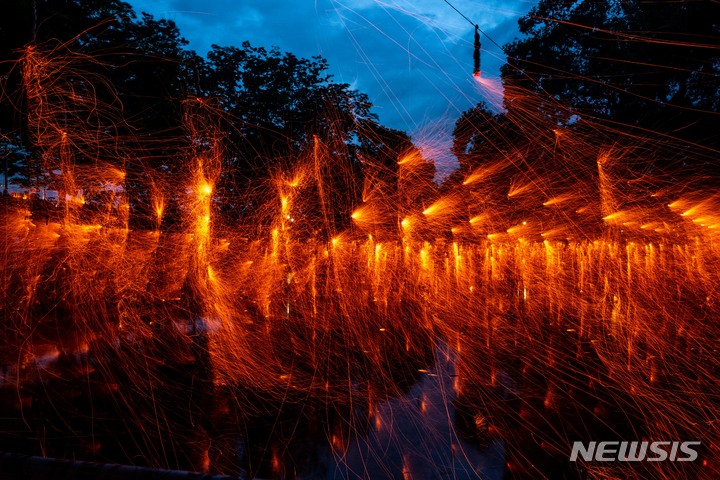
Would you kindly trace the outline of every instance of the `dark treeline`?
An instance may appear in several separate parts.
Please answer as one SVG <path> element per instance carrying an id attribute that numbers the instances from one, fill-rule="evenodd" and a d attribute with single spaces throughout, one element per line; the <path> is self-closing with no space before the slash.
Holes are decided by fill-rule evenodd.
<path id="1" fill-rule="evenodd" d="M 712 1 L 572 1 L 542 0 L 518 22 L 523 37 L 503 47 L 508 60 L 501 70 L 504 89 L 503 110 L 500 114 L 481 103 L 463 114 L 456 124 L 454 150 L 461 167 L 450 179 L 450 185 L 455 185 L 490 157 L 504 157 L 524 172 L 541 173 L 573 163 L 565 177 L 578 176 L 587 167 L 591 171 L 600 149 L 632 147 L 637 157 L 633 170 L 657 174 L 670 168 L 677 174 L 681 169 L 694 180 L 715 182 L 718 171 L 717 154 L 720 144 L 720 4 Z M 572 152 L 562 151 L 562 138 L 583 139 L 571 146 Z M 578 163 L 582 156 L 591 160 L 586 166 Z"/>
<path id="2" fill-rule="evenodd" d="M 327 203 L 334 207 L 325 220 L 326 228 L 334 231 L 349 224 L 349 212 L 359 204 L 369 182 L 386 193 L 398 194 L 398 156 L 417 151 L 406 133 L 380 125 L 367 96 L 331 79 L 326 60 L 318 56 L 307 60 L 274 48 L 256 47 L 245 41 L 240 47 L 215 45 L 204 57 L 186 48 L 187 42 L 172 21 L 155 19 L 149 14 L 136 15 L 131 5 L 117 0 L 23 0 L 6 5 L 0 24 L 0 73 L 3 80 L 0 119 L 1 146 L 11 182 L 36 191 L 57 190 L 61 198 L 78 195 L 78 191 L 63 191 L 61 157 L 57 129 L 70 138 L 72 163 L 80 173 L 83 167 L 118 167 L 123 173 L 123 189 L 128 198 L 131 226 L 142 227 L 152 226 L 153 196 L 164 197 L 166 228 L 175 223 L 195 155 L 214 155 L 221 158 L 213 193 L 217 208 L 227 222 L 256 225 L 268 216 L 259 207 L 278 197 L 274 183 L 279 175 L 297 168 L 308 155 L 323 155 L 322 178 Z M 86 203 L 102 209 L 113 197 L 95 177 L 91 182 L 79 183 Z M 28 66 L 28 52 L 43 55 L 36 68 L 37 86 L 22 77 Z M 433 190 L 434 166 L 426 161 L 417 180 Z M 319 186 L 309 186 L 303 196 L 317 197 Z M 319 215 L 306 209 L 309 219 Z"/>
<path id="3" fill-rule="evenodd" d="M 276 176 L 302 166 L 303 158 L 320 153 L 325 156 L 323 167 L 312 172 L 327 186 L 307 185 L 304 198 L 323 196 L 333 211 L 324 213 L 326 229 L 335 231 L 349 224 L 349 214 L 369 191 L 380 192 L 405 211 L 422 209 L 432 195 L 434 168 L 429 161 L 415 168 L 412 191 L 399 192 L 398 156 L 417 151 L 406 133 L 381 126 L 366 95 L 333 81 L 323 57 L 300 58 L 292 54 L 244 43 L 239 47 L 214 46 L 204 57 L 186 48 L 187 43 L 173 22 L 135 14 L 130 4 L 114 0 L 22 0 L 6 5 L 0 24 L 0 75 L 3 84 L 0 117 L 1 150 L 12 182 L 28 188 L 63 190 L 57 181 L 62 169 L 52 167 L 57 152 L 51 132 L 37 126 L 51 120 L 65 131 L 79 128 L 73 142 L 72 161 L 77 166 L 114 165 L 124 172 L 123 186 L 129 198 L 131 225 L 152 225 L 153 195 L 164 197 L 166 227 L 172 226 L 194 155 L 211 154 L 222 157 L 214 192 L 218 210 L 228 222 L 261 225 L 268 217 L 261 207 L 277 199 Z M 567 169 L 565 178 L 592 177 L 596 154 L 610 145 L 634 148 L 631 170 L 659 175 L 668 170 L 706 184 L 714 184 L 718 171 L 720 84 L 720 5 L 711 1 L 647 2 L 643 1 L 569 2 L 543 0 L 519 22 L 523 38 L 503 47 L 509 59 L 502 72 L 504 90 L 503 112 L 494 112 L 481 103 L 457 119 L 453 151 L 461 166 L 445 183 L 448 191 L 489 159 L 501 159 L 515 168 L 503 175 L 509 183 L 516 174 L 539 181 L 545 174 Z M 23 61 L 31 45 L 47 57 L 45 86 L 62 85 L 43 94 L 57 108 L 37 115 L 37 100 L 23 83 Z M 109 203 L 107 192 L 98 183 L 78 185 L 88 203 Z M 322 217 L 308 206 L 303 210 L 308 220 Z M 507 182 L 494 182 L 498 191 L 507 191 Z M 557 143 L 561 135 L 576 142 Z"/>

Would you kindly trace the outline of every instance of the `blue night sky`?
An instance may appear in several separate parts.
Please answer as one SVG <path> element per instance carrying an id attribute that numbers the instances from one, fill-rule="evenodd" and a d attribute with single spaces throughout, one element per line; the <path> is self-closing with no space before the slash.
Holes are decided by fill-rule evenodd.
<path id="1" fill-rule="evenodd" d="M 506 57 L 488 38 L 482 37 L 482 68 L 484 81 L 479 83 L 472 78 L 473 26 L 443 0 L 279 0 L 130 0 L 136 10 L 151 13 L 156 17 L 174 20 L 191 48 L 204 56 L 212 44 L 239 46 L 245 39 L 255 46 L 278 47 L 302 57 L 321 55 L 327 59 L 335 81 L 347 83 L 357 90 L 368 94 L 381 123 L 411 133 L 417 145 L 425 149 L 426 156 L 435 160 L 441 177 L 457 165 L 449 151 L 450 135 L 454 121 L 461 113 L 482 100 L 491 105 L 499 105 L 501 93 L 497 86 L 498 72 Z M 450 2 L 501 46 L 518 35 L 517 19 L 529 11 L 534 2 L 529 0 L 456 0 Z"/>

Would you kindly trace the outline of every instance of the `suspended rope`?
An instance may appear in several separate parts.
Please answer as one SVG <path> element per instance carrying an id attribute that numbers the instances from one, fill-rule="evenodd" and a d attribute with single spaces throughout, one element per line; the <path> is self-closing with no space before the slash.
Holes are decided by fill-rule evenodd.
<path id="1" fill-rule="evenodd" d="M 478 28 L 479 27 L 466 16 L 461 12 L 453 5 L 447 0 L 444 0 L 445 2 L 466 20 L 472 25 L 476 27 L 477 30 Z"/>
<path id="2" fill-rule="evenodd" d="M 474 63 L 474 67 L 473 76 L 479 77 L 481 73 L 480 66 L 480 50 L 481 46 L 480 39 L 479 26 L 475 24 L 474 43 L 474 51 L 473 55 Z"/>
<path id="3" fill-rule="evenodd" d="M 474 65 L 473 76 L 480 76 L 481 72 L 480 67 L 480 51 L 481 47 L 480 36 L 481 33 L 496 46 L 502 51 L 504 52 L 503 48 L 483 31 L 478 27 L 480 26 L 471 20 L 447 0 L 442 0 L 454 10 L 463 18 L 475 28 L 474 37 L 474 46 L 473 57 Z"/>

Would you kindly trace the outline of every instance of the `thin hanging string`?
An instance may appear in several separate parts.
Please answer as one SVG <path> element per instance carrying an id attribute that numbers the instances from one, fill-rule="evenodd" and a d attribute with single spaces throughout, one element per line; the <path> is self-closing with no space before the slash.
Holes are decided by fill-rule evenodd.
<path id="1" fill-rule="evenodd" d="M 476 26 L 478 25 L 473 22 L 466 16 L 461 12 L 453 5 L 447 0 L 444 0 L 445 2 L 473 26 L 478 27 Z"/>
<path id="2" fill-rule="evenodd" d="M 447 0 L 442 0 L 459 14 L 463 18 L 487 38 L 492 43 L 496 46 L 502 51 L 504 52 L 503 47 L 496 42 L 482 30 L 479 27 L 476 23 L 471 20 L 459 10 L 451 3 Z"/>
<path id="3" fill-rule="evenodd" d="M 507 53 L 501 45 L 500 45 L 489 36 L 485 32 L 480 29 L 478 25 L 473 22 L 465 15 L 461 12 L 448 0 L 442 0 L 447 4 L 467 21 L 476 29 L 476 33 L 479 31 L 492 43 L 500 49 L 503 53 Z M 530 77 L 526 72 L 523 71 L 518 67 L 509 62 L 505 64 L 520 73 L 519 74 L 533 82 L 534 84 L 539 86 L 538 82 Z M 474 74 L 479 74 L 479 53 L 478 58 L 475 64 L 476 68 L 475 69 Z M 543 92 L 545 90 L 541 88 Z"/>
<path id="4" fill-rule="evenodd" d="M 475 26 L 474 39 L 474 51 L 473 55 L 474 63 L 474 67 L 473 76 L 480 76 L 481 72 L 480 67 L 480 52 L 481 46 L 479 28 L 476 24 Z"/>

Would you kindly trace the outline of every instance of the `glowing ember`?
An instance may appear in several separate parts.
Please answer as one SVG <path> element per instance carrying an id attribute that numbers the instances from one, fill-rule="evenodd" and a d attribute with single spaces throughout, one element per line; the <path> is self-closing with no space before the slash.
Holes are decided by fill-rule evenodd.
<path id="1" fill-rule="evenodd" d="M 435 478 L 462 470 L 481 477 L 493 462 L 522 479 L 571 470 L 567 458 L 576 439 L 702 441 L 701 461 L 691 465 L 642 465 L 647 478 L 716 478 L 720 428 L 717 419 L 720 256 L 720 198 L 677 161 L 694 153 L 687 144 L 656 135 L 614 138 L 611 150 L 593 128 L 568 132 L 530 109 L 513 122 L 533 135 L 492 151 L 440 188 L 425 176 L 428 164 L 419 151 L 400 146 L 381 161 L 367 154 L 361 165 L 343 163 L 338 152 L 344 147 L 313 136 L 292 161 L 278 159 L 264 178 L 243 185 L 255 195 L 248 202 L 233 181 L 235 158 L 226 158 L 221 118 L 207 98 L 187 99 L 174 169 L 148 168 L 112 142 L 101 141 L 87 118 L 120 118 L 119 108 L 81 97 L 76 80 L 63 82 L 62 72 L 84 56 L 26 49 L 22 65 L 29 129 L 61 202 L 12 197 L 0 213 L 2 339 L 0 385 L 8 443 L 20 437 L 43 453 L 104 459 L 105 450 L 156 466 L 239 473 L 243 468 L 280 478 L 309 476 L 311 468 L 297 458 L 326 456 L 341 475 L 359 471 L 375 477 Z M 629 466 L 593 465 L 594 478 L 624 477 Z M 667 157 L 668 168 L 635 168 L 646 152 Z M 528 102 L 541 100 L 508 84 L 508 98 Z M 75 160 L 88 154 L 105 157 L 84 167 Z M 366 450 L 394 452 L 384 460 Z M 106 85 L 89 73 L 82 82 Z"/>

